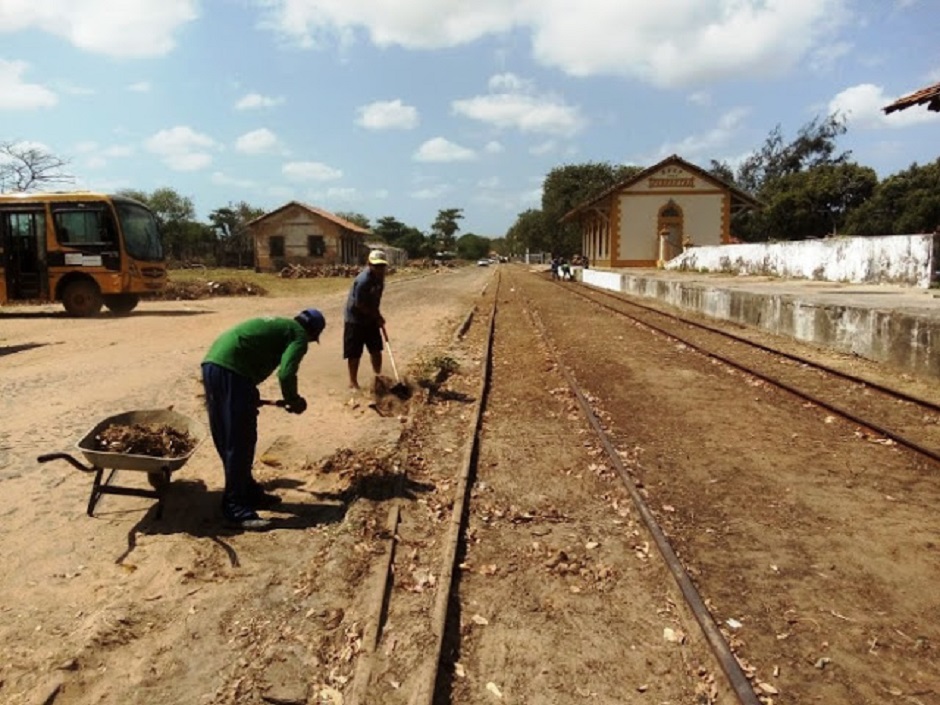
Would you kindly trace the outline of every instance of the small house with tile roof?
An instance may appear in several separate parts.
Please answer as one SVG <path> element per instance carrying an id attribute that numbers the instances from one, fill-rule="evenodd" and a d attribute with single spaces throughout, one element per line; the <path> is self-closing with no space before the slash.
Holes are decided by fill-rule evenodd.
<path id="1" fill-rule="evenodd" d="M 579 223 L 582 235 L 582 253 L 593 267 L 646 267 L 661 266 L 690 246 L 732 243 L 734 239 L 731 229 L 732 215 L 741 210 L 760 208 L 760 204 L 755 198 L 680 157 L 674 155 L 618 183 L 594 197 L 580 204 L 563 216 L 562 222 Z"/>
<path id="2" fill-rule="evenodd" d="M 290 202 L 249 222 L 247 227 L 253 241 L 256 272 L 278 272 L 288 265 L 295 264 L 307 266 L 321 264 L 336 264 L 355 265 L 364 263 L 368 250 L 365 241 L 371 237 L 371 231 L 325 210 L 297 201 Z"/>

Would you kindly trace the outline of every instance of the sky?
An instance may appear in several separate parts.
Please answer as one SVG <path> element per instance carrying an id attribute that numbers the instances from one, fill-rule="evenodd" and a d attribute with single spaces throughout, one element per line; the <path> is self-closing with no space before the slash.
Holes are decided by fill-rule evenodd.
<path id="1" fill-rule="evenodd" d="M 540 207 L 543 180 L 555 167 L 592 162 L 649 166 L 673 154 L 707 169 L 713 159 L 736 166 L 778 127 L 788 143 L 809 122 L 838 111 L 849 127 L 837 146 L 882 177 L 940 158 L 940 115 L 918 106 L 886 116 L 881 109 L 899 97 L 940 81 L 940 2 L 936 0 L 0 0 L 0 142 L 36 146 L 66 160 L 76 188 L 107 191 L 169 187 L 192 199 L 199 221 L 215 209 L 240 201 L 271 211 L 294 199 L 335 212 L 359 212 L 374 222 L 388 215 L 428 233 L 440 209 L 461 208 L 460 233 L 502 238 L 522 211 Z"/>

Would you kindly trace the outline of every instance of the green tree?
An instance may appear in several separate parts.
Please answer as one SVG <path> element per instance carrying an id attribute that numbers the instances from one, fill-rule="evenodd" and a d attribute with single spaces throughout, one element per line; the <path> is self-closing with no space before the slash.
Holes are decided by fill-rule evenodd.
<path id="1" fill-rule="evenodd" d="M 74 177 L 62 171 L 70 163 L 54 155 L 42 148 L 28 146 L 12 142 L 0 142 L 0 193 L 11 191 L 16 192 L 25 192 L 44 185 L 60 183 L 74 183 Z"/>
<path id="2" fill-rule="evenodd" d="M 508 256 L 510 253 L 509 244 L 506 237 L 499 238 L 494 238 L 490 240 L 491 244 L 491 249 L 501 256 Z"/>
<path id="3" fill-rule="evenodd" d="M 726 161 L 721 161 L 711 160 L 708 172 L 712 175 L 724 182 L 730 185 L 735 185 L 736 181 L 734 172 L 731 166 Z"/>
<path id="4" fill-rule="evenodd" d="M 555 253 L 572 254 L 580 252 L 582 247 L 580 226 L 576 223 L 559 223 L 562 217 L 578 205 L 597 196 L 610 187 L 631 177 L 640 171 L 641 167 L 592 162 L 558 167 L 551 170 L 543 182 L 542 211 L 544 216 L 545 240 L 538 243 L 540 247 Z"/>
<path id="5" fill-rule="evenodd" d="M 215 230 L 218 249 L 215 260 L 220 264 L 234 264 L 240 268 L 247 264 L 254 264 L 254 250 L 252 238 L 247 226 L 249 222 L 265 214 L 265 209 L 254 207 L 243 201 L 236 204 L 230 202 L 227 206 L 216 209 L 209 214 L 209 220 Z"/>
<path id="6" fill-rule="evenodd" d="M 199 246 L 206 239 L 211 245 L 213 238 L 211 230 L 205 225 L 209 237 L 203 229 L 190 227 L 195 221 L 195 209 L 191 198 L 182 196 L 172 188 L 161 187 L 148 194 L 142 191 L 127 189 L 117 193 L 141 201 L 153 211 L 159 224 L 165 247 L 171 259 L 184 260 L 200 253 L 203 248 Z"/>
<path id="7" fill-rule="evenodd" d="M 432 242 L 437 249 L 444 251 L 453 251 L 455 240 L 455 235 L 460 229 L 459 225 L 457 221 L 464 218 L 462 209 L 458 208 L 440 209 L 437 216 L 431 227 L 432 234 L 431 236 Z"/>
<path id="8" fill-rule="evenodd" d="M 852 152 L 836 153 L 836 139 L 847 131 L 844 118 L 834 113 L 823 120 L 818 117 L 801 127 L 796 138 L 791 143 L 785 143 L 779 124 L 772 130 L 759 150 L 745 159 L 738 170 L 735 181 L 743 189 L 759 197 L 763 190 L 775 180 L 784 176 L 820 166 L 846 163 Z"/>
<path id="9" fill-rule="evenodd" d="M 365 229 L 371 230 L 370 218 L 360 213 L 349 211 L 343 211 L 335 213 L 337 216 L 344 219 Z"/>
<path id="10" fill-rule="evenodd" d="M 408 227 L 403 223 L 392 216 L 383 216 L 376 221 L 376 225 L 372 230 L 373 235 L 383 240 L 390 245 L 395 245 L 397 240 L 406 234 Z"/>
<path id="11" fill-rule="evenodd" d="M 861 235 L 911 234 L 935 231 L 940 225 L 940 157 L 933 162 L 920 166 L 915 163 L 907 169 L 886 178 L 877 185 L 871 198 L 850 214 L 846 226 L 846 233 Z"/>
<path id="12" fill-rule="evenodd" d="M 766 207 L 763 213 L 763 226 L 775 239 L 794 240 L 820 237 L 841 232 L 851 211 L 866 201 L 872 194 L 877 184 L 877 176 L 873 169 L 852 164 L 839 164 L 819 166 L 780 177 L 765 189 Z"/>
<path id="13" fill-rule="evenodd" d="M 761 148 L 746 158 L 739 168 L 732 183 L 755 196 L 768 207 L 763 211 L 745 211 L 735 214 L 732 219 L 732 231 L 744 241 L 764 241 L 771 238 L 801 239 L 814 236 L 794 228 L 799 224 L 811 225 L 811 232 L 819 233 L 819 225 L 813 218 L 786 216 L 783 204 L 776 204 L 782 199 L 794 207 L 799 206 L 809 208 L 811 202 L 822 208 L 818 203 L 827 199 L 825 194 L 812 195 L 806 191 L 813 183 L 794 178 L 795 175 L 822 167 L 843 165 L 848 163 L 851 152 L 837 153 L 836 139 L 847 131 L 844 119 L 835 113 L 822 120 L 819 116 L 799 129 L 796 139 L 786 143 L 779 125 L 771 131 Z M 712 160 L 712 173 L 723 173 L 727 176 L 726 165 Z M 822 187 L 826 179 L 819 179 L 817 184 Z M 781 230 L 785 220 L 787 227 Z M 824 220 L 821 215 L 816 220 Z"/>
<path id="14" fill-rule="evenodd" d="M 419 229 L 412 227 L 406 227 L 404 232 L 396 238 L 393 245 L 405 250 L 408 254 L 409 258 L 420 258 L 433 256 L 433 249 L 428 238 Z"/>
<path id="15" fill-rule="evenodd" d="M 489 239 L 472 233 L 468 233 L 461 236 L 456 242 L 456 251 L 459 258 L 470 260 L 475 260 L 487 257 L 490 252 L 492 243 Z"/>
<path id="16" fill-rule="evenodd" d="M 550 229 L 546 223 L 545 214 L 539 209 L 529 209 L 517 215 L 516 221 L 507 232 L 506 239 L 508 253 L 512 255 L 521 255 L 527 252 L 540 252 L 550 249 L 549 233 Z"/>

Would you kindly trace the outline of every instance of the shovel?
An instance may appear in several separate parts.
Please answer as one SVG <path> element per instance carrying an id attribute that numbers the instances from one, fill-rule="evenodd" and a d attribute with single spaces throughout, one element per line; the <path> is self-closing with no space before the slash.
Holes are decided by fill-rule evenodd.
<path id="1" fill-rule="evenodd" d="M 406 398 L 411 394 L 408 386 L 403 383 L 399 374 L 390 343 L 384 324 L 381 329 L 389 357 L 396 379 L 396 383 L 390 391 L 397 396 L 401 398 Z"/>

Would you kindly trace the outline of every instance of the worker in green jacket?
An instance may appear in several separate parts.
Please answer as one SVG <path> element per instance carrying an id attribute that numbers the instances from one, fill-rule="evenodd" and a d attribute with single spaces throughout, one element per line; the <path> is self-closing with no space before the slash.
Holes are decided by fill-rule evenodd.
<path id="1" fill-rule="evenodd" d="M 272 506 L 281 501 L 279 496 L 266 493 L 252 475 L 257 438 L 257 420 L 261 397 L 257 386 L 277 370 L 283 400 L 277 403 L 291 413 L 302 414 L 307 408 L 306 400 L 298 393 L 297 372 L 311 340 L 317 342 L 326 324 L 322 312 L 308 308 L 293 318 L 269 317 L 248 320 L 219 335 L 202 362 L 202 375 L 211 435 L 223 464 L 225 479 L 222 507 L 223 517 L 231 527 L 252 530 L 264 530 L 271 522 L 258 516 L 257 509 Z"/>

